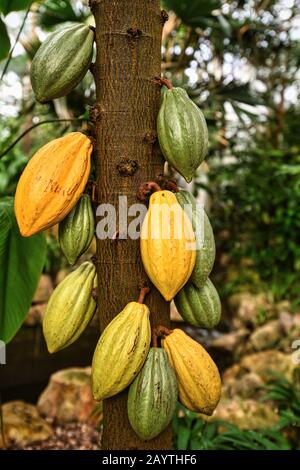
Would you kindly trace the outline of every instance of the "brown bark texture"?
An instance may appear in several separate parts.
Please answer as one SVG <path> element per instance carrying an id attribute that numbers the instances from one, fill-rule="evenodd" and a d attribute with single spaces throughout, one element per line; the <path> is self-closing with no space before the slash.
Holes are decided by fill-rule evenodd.
<path id="1" fill-rule="evenodd" d="M 161 59 L 161 41 L 162 29 L 165 18 L 161 13 L 159 0 L 91 0 L 92 11 L 95 17 L 97 54 L 94 72 L 96 87 L 96 103 L 92 111 L 96 132 L 96 170 L 98 203 L 109 203 L 118 208 L 119 195 L 128 197 L 128 207 L 134 203 L 138 203 L 137 191 L 140 184 L 154 179 L 163 172 L 163 160 L 156 140 L 156 117 L 159 109 L 160 87 L 154 79 L 160 75 Z M 124 240 L 97 239 L 97 250 L 96 259 L 99 287 L 98 302 L 101 332 L 115 316 L 132 300 L 137 300 L 140 288 L 147 285 L 152 288 L 145 301 L 150 309 L 152 326 L 162 325 L 169 326 L 169 305 L 149 281 L 143 269 L 140 254 L 139 241 L 128 238 Z M 127 415 L 127 390 L 117 396 L 104 401 L 104 425 L 102 441 L 102 449 L 108 450 L 121 449 L 171 449 L 172 445 L 170 427 L 153 441 L 143 442 L 136 436 L 129 423 Z M 123 227 L 117 224 L 117 229 L 122 235 Z"/>

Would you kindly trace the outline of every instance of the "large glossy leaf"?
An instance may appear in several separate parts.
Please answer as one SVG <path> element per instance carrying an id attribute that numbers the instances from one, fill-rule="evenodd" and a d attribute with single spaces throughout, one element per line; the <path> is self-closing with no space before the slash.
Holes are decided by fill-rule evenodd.
<path id="1" fill-rule="evenodd" d="M 41 5 L 39 9 L 39 24 L 46 28 L 54 26 L 60 23 L 69 22 L 79 22 L 83 20 L 87 16 L 83 13 L 87 10 L 84 9 L 76 10 L 75 11 L 70 1 L 64 0 L 45 0 Z"/>
<path id="2" fill-rule="evenodd" d="M 10 49 L 10 40 L 7 31 L 6 27 L 1 18 L 0 19 L 0 45 L 1 43 L 0 52 L 0 61 L 1 61 L 7 57 L 9 53 Z"/>
<path id="3" fill-rule="evenodd" d="M 259 96 L 252 93 L 248 84 L 237 85 L 237 84 L 231 81 L 228 85 L 224 85 L 220 87 L 217 91 L 217 95 L 224 100 L 231 100 L 241 102 L 249 105 L 256 106 L 254 105 L 264 104 Z"/>
<path id="4" fill-rule="evenodd" d="M 0 339 L 7 343 L 11 340 L 22 324 L 27 313 L 46 259 L 46 244 L 44 234 L 38 234 L 28 238 L 25 238 L 20 235 L 13 209 L 13 197 L 7 197 L 0 200 Z"/>
<path id="5" fill-rule="evenodd" d="M 5 15 L 13 11 L 19 11 L 25 9 L 27 9 L 33 2 L 33 0 L 0 0 L 0 11 Z"/>
<path id="6" fill-rule="evenodd" d="M 164 0 L 163 4 L 165 8 L 172 10 L 181 18 L 183 22 L 192 26 L 201 26 L 203 23 L 204 17 L 210 16 L 213 10 L 219 8 L 221 4 L 220 0 Z"/>

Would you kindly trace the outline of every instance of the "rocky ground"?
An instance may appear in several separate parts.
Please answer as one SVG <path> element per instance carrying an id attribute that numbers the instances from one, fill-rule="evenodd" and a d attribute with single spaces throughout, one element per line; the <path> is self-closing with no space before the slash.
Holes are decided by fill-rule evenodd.
<path id="1" fill-rule="evenodd" d="M 47 439 L 29 444 L 19 445 L 15 444 L 9 444 L 7 449 L 12 450 L 99 450 L 99 433 L 94 425 L 86 424 L 73 423 L 71 424 L 57 425 L 53 426 L 53 434 Z"/>

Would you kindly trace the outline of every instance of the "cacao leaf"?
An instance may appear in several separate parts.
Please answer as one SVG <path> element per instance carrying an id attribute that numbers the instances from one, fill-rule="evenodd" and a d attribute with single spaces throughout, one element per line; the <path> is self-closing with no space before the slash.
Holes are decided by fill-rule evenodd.
<path id="1" fill-rule="evenodd" d="M 33 0 L 0 0 L 0 11 L 5 15 L 13 11 L 18 11 L 27 9 L 33 2 Z"/>
<path id="2" fill-rule="evenodd" d="M 189 0 L 185 1 L 181 0 L 164 0 L 163 5 L 167 8 L 173 10 L 182 21 L 187 24 L 193 26 L 203 26 L 206 17 L 211 17 L 211 12 L 216 9 L 220 8 L 221 3 L 220 0 Z"/>
<path id="3" fill-rule="evenodd" d="M 42 27 L 47 28 L 58 25 L 58 24 L 68 22 L 78 22 L 83 21 L 86 15 L 84 15 L 84 8 L 81 4 L 79 11 L 74 11 L 73 7 L 70 1 L 60 0 L 45 0 L 39 8 L 39 23 Z"/>
<path id="4" fill-rule="evenodd" d="M 0 312 L 0 339 L 7 343 L 12 339 L 22 324 L 27 313 L 46 259 L 46 244 L 44 235 L 40 234 L 27 238 L 23 238 L 20 234 L 13 210 L 13 197 L 7 197 L 0 200 Z"/>
<path id="5" fill-rule="evenodd" d="M 5 24 L 4 23 L 0 17 L 0 41 L 1 45 L 0 52 L 0 61 L 1 61 L 7 57 L 9 53 L 10 49 L 10 41 Z"/>

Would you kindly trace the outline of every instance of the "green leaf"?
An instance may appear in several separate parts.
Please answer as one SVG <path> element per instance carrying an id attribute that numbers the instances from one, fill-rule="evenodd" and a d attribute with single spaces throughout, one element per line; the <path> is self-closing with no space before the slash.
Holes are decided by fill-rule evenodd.
<path id="1" fill-rule="evenodd" d="M 0 205 L 0 290 L 1 294 L 0 301 L 0 339 L 7 343 L 11 340 L 21 326 L 30 306 L 41 273 L 46 260 L 46 244 L 44 234 L 39 234 L 26 238 L 22 237 L 18 228 L 13 209 L 13 197 L 1 198 Z"/>
<path id="2" fill-rule="evenodd" d="M 184 450 L 188 449 L 188 445 L 189 439 L 191 435 L 191 431 L 190 429 L 180 425 L 178 428 L 178 432 L 177 449 L 180 450 Z"/>
<path id="3" fill-rule="evenodd" d="M 7 57 L 9 53 L 10 49 L 10 41 L 5 24 L 4 23 L 0 17 L 0 41 L 1 45 L 0 50 L 0 61 L 1 61 Z"/>
<path id="4" fill-rule="evenodd" d="M 232 33 L 232 29 L 231 25 L 227 19 L 221 14 L 217 16 L 217 18 L 220 24 L 222 30 L 227 37 L 231 37 Z"/>
<path id="5" fill-rule="evenodd" d="M 180 17 L 183 22 L 189 25 L 194 26 L 200 26 L 203 24 L 205 17 L 210 17 L 213 10 L 220 8 L 221 3 L 220 0 L 180 0 L 164 0 L 163 4 L 165 8 L 172 10 Z"/>
<path id="6" fill-rule="evenodd" d="M 27 9 L 33 2 L 33 0 L 0 0 L 0 11 L 5 15 L 13 11 L 18 11 Z"/>
<path id="7" fill-rule="evenodd" d="M 69 1 L 61 0 L 45 0 L 39 8 L 39 23 L 42 27 L 47 28 L 54 26 L 61 23 L 70 22 L 79 22 L 84 20 L 86 16 L 85 10 L 74 10 L 71 3 Z"/>
<path id="8" fill-rule="evenodd" d="M 230 82 L 228 85 L 222 86 L 218 89 L 217 94 L 223 98 L 221 99 L 225 99 L 241 102 L 253 106 L 258 105 L 263 103 L 260 97 L 254 95 L 250 90 L 249 84 L 237 85 L 233 82 Z"/>

